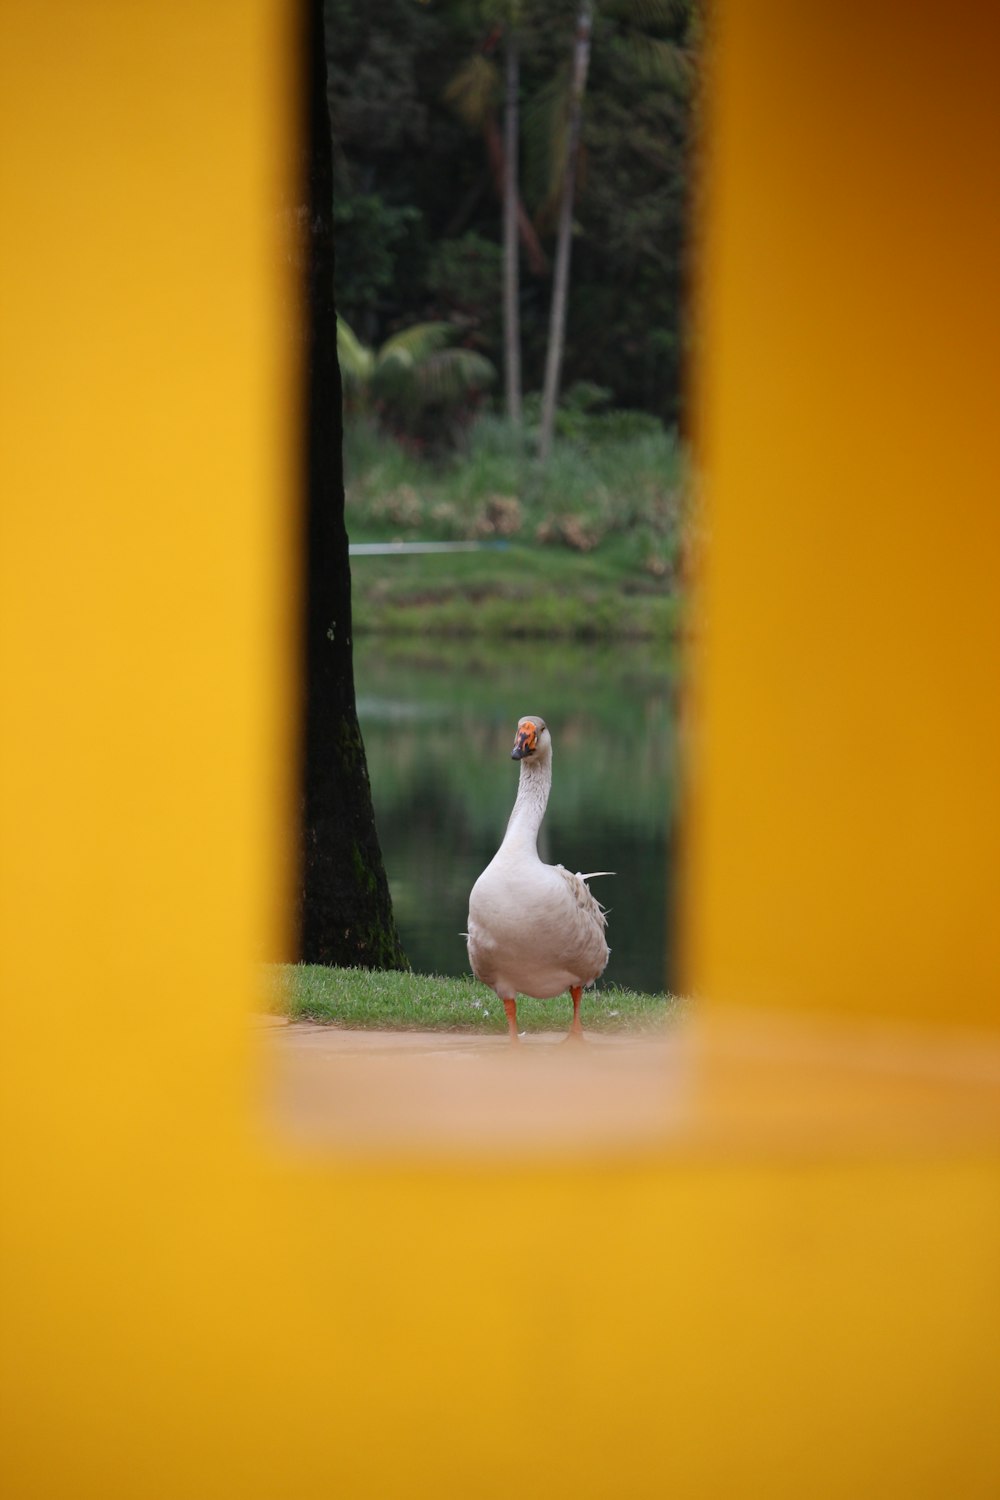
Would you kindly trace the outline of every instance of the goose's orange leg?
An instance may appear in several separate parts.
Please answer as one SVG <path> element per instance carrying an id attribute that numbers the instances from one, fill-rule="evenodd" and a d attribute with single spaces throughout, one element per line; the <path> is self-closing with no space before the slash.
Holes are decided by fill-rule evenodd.
<path id="1" fill-rule="evenodd" d="M 576 1039 L 583 1040 L 584 1036 L 582 1025 L 579 1014 L 582 994 L 582 986 L 572 986 L 570 991 L 573 1003 L 573 1018 L 567 1039 Z"/>
<path id="2" fill-rule="evenodd" d="M 510 1039 L 513 1044 L 519 1044 L 520 1040 L 517 1028 L 516 1005 L 516 997 L 512 998 L 504 998 L 503 1003 L 507 1017 Z"/>

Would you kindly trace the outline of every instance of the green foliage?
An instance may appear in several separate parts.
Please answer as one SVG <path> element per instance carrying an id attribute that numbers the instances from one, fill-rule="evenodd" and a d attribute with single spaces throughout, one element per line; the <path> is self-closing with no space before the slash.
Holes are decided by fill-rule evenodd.
<path id="1" fill-rule="evenodd" d="M 500 292 L 502 269 L 501 247 L 473 230 L 460 237 L 441 241 L 431 249 L 428 260 L 425 282 L 436 315 L 461 328 L 466 341 L 476 349 L 496 352 L 501 346 Z"/>
<path id="2" fill-rule="evenodd" d="M 411 0 L 327 0 L 331 104 L 335 141 L 340 306 L 366 343 L 378 345 L 398 328 L 443 319 L 463 329 L 463 341 L 497 365 L 503 360 L 500 321 L 500 207 L 476 112 L 494 108 L 497 55 L 494 27 L 507 19 L 511 7 L 440 0 L 420 5 Z M 683 317 L 685 218 L 689 199 L 699 16 L 696 0 L 602 0 L 597 8 L 583 130 L 583 163 L 577 198 L 564 382 L 592 381 L 612 391 L 608 410 L 638 409 L 673 423 L 680 412 L 680 366 L 687 338 Z M 522 181 L 528 211 L 549 234 L 543 210 L 557 183 L 566 76 L 576 11 L 574 0 L 526 0 L 516 8 L 521 57 Z M 540 388 L 547 340 L 548 278 L 522 277 L 521 308 L 525 389 Z M 465 119 L 455 109 L 461 92 Z"/>
<path id="3" fill-rule="evenodd" d="M 426 429 L 433 416 L 443 421 L 458 412 L 494 382 L 497 374 L 488 360 L 476 351 L 454 346 L 459 331 L 445 322 L 419 324 L 394 334 L 376 351 L 362 344 L 345 320 L 338 318 L 338 348 L 346 405 L 365 413 L 377 412 L 381 420 L 400 433 L 415 433 Z"/>
<path id="4" fill-rule="evenodd" d="M 646 10 L 642 34 L 622 14 L 634 7 L 602 5 L 596 19 L 583 136 L 586 170 L 575 215 L 585 230 L 576 236 L 567 330 L 566 366 L 570 379 L 590 378 L 613 388 L 615 406 L 645 408 L 672 422 L 679 415 L 680 362 L 685 336 L 683 324 L 684 262 L 693 63 L 684 61 L 687 19 L 669 14 L 682 8 L 654 5 Z"/>
<path id="5" fill-rule="evenodd" d="M 613 394 L 610 388 L 598 385 L 591 381 L 577 381 L 564 392 L 556 416 L 556 433 L 579 448 L 589 449 L 602 444 L 625 445 L 642 438 L 655 438 L 663 435 L 663 425 L 656 417 L 643 411 L 613 408 L 605 409 Z M 540 417 L 541 399 L 539 393 L 533 393 L 525 400 L 525 419 L 529 427 L 537 427 Z"/>
<path id="6" fill-rule="evenodd" d="M 499 74 L 494 64 L 481 53 L 477 53 L 463 62 L 444 90 L 444 97 L 466 124 L 472 127 L 479 127 L 487 116 L 497 108 L 500 96 Z"/>
<path id="7" fill-rule="evenodd" d="M 342 192 L 334 200 L 334 220 L 338 303 L 352 320 L 374 319 L 396 281 L 401 250 L 421 224 L 421 212 L 413 206 L 396 207 L 387 203 L 376 193 L 367 194 Z"/>
<path id="8" fill-rule="evenodd" d="M 424 57 L 440 45 L 447 31 L 433 11 L 406 0 L 368 0 L 360 7 L 355 0 L 325 0 L 328 80 L 336 167 L 340 181 L 357 181 L 368 161 L 387 161 L 397 153 L 410 152 L 427 144 L 430 111 L 420 77 Z"/>

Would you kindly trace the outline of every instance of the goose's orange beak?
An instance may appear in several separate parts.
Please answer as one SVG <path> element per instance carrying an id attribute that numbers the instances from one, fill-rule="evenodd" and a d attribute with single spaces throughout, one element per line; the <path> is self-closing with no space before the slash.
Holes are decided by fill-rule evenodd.
<path id="1" fill-rule="evenodd" d="M 520 760 L 534 753 L 537 747 L 537 730 L 534 722 L 528 721 L 518 727 L 514 748 L 511 753 L 511 759 Z"/>

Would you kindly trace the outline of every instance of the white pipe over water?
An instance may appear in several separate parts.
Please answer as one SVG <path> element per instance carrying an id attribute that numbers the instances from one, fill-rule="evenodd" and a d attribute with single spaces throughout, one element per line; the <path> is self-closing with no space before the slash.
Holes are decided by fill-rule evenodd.
<path id="1" fill-rule="evenodd" d="M 350 556 L 375 555 L 469 552 L 484 550 L 505 550 L 509 544 L 504 541 L 411 542 L 392 541 L 373 543 L 353 543 L 348 546 Z"/>

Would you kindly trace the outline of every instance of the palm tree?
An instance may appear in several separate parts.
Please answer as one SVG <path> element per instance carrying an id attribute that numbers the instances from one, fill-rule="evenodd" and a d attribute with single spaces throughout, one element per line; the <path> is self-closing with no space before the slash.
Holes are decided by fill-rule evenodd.
<path id="1" fill-rule="evenodd" d="M 559 208 L 556 257 L 538 451 L 540 462 L 545 463 L 551 450 L 564 350 L 574 203 L 579 158 L 583 107 L 590 57 L 593 16 L 592 0 L 580 0 L 574 37 L 568 106 L 568 121 L 559 187 Z M 633 28 L 626 33 L 638 75 L 673 80 L 690 77 L 691 55 L 682 47 Z M 695 8 L 695 0 L 607 0 L 606 9 L 642 25 L 661 25 L 678 16 L 689 16 Z"/>
<path id="2" fill-rule="evenodd" d="M 592 22 L 590 0 L 582 0 L 577 17 L 572 67 L 568 132 L 557 235 L 557 245 L 538 454 L 541 463 L 547 462 L 551 447 L 565 341 L 566 309 L 568 294 L 573 202 L 575 189 L 583 100 L 589 66 Z"/>
<path id="3" fill-rule="evenodd" d="M 475 351 L 454 344 L 460 331 L 448 322 L 430 322 L 414 325 L 393 335 L 377 349 L 366 347 L 342 317 L 337 318 L 337 347 L 346 403 L 365 413 L 382 411 L 399 425 L 406 426 L 429 407 L 452 411 L 493 384 L 497 374 L 491 362 Z"/>
<path id="4" fill-rule="evenodd" d="M 518 242 L 519 238 L 537 275 L 547 270 L 547 263 L 536 232 L 521 202 L 519 186 L 520 127 L 519 122 L 520 68 L 519 24 L 522 18 L 523 0 L 488 0 L 482 9 L 494 23 L 479 50 L 462 65 L 445 90 L 445 95 L 468 125 L 483 132 L 488 154 L 501 197 L 503 212 L 503 298 L 505 393 L 508 418 L 515 427 L 521 426 L 521 352 Z M 504 130 L 502 142 L 495 119 L 500 87 L 493 56 L 502 36 L 504 47 Z"/>
<path id="5" fill-rule="evenodd" d="M 519 294 L 518 236 L 517 231 L 519 128 L 519 57 L 518 38 L 514 25 L 508 25 L 505 36 L 505 159 L 503 207 L 504 357 L 506 402 L 508 419 L 519 430 L 522 421 L 521 350 Z"/>

